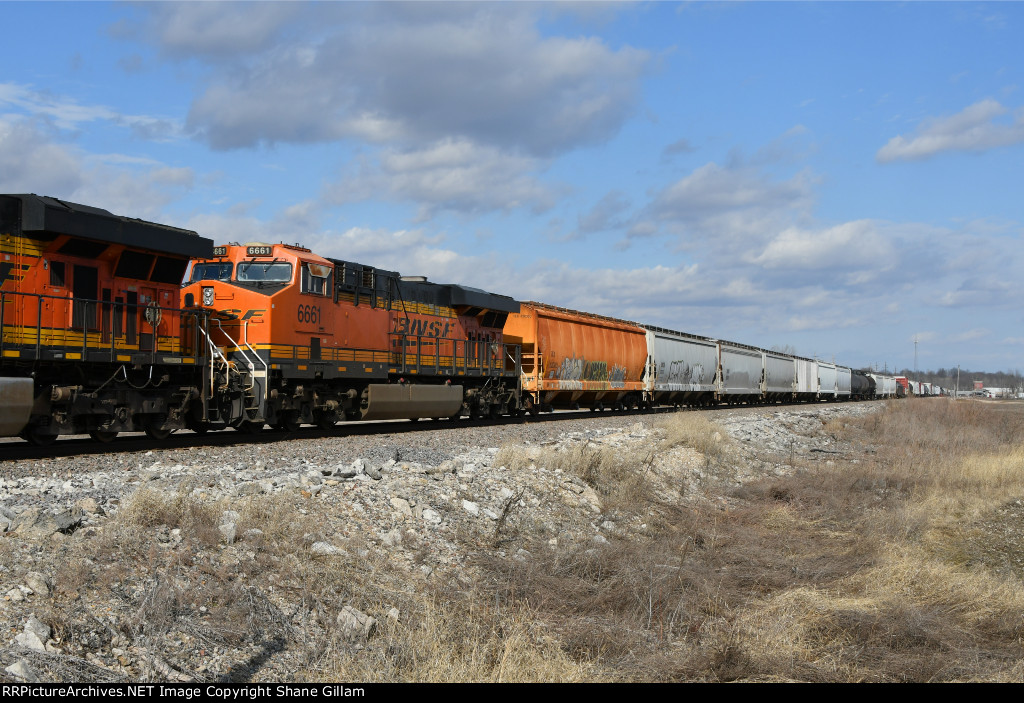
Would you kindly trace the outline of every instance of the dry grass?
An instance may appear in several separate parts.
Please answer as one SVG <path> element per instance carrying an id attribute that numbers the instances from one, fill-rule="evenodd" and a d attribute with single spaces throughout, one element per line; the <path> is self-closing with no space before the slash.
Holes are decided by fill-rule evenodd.
<path id="1" fill-rule="evenodd" d="M 861 420 L 828 422 L 820 431 L 866 451 L 829 456 L 831 463 L 807 464 L 795 474 L 751 483 L 733 492 L 733 508 L 723 511 L 698 503 L 676 512 L 655 536 L 629 542 L 548 549 L 537 546 L 537 558 L 529 564 L 488 562 L 500 595 L 525 604 L 554 626 L 565 650 L 582 661 L 595 661 L 615 678 L 628 680 L 1019 681 L 1024 677 L 1024 584 L 1017 572 L 991 567 L 977 542 L 998 529 L 1003 560 L 1009 544 L 1024 549 L 1024 525 L 1009 522 L 1024 495 L 1024 450 L 1017 444 L 1024 414 L 1000 413 L 979 405 L 929 400 L 895 403 Z M 668 419 L 663 449 L 681 444 L 711 453 L 722 461 L 736 460 L 714 438 L 714 425 L 688 412 Z M 583 455 L 584 472 L 594 464 Z"/>
<path id="2" fill-rule="evenodd" d="M 601 680 L 601 674 L 591 662 L 575 660 L 563 651 L 558 640 L 547 631 L 542 617 L 520 605 L 504 608 L 477 592 L 458 592 L 435 590 L 406 601 L 406 608 L 399 620 L 384 618 L 368 650 L 355 650 L 340 642 L 313 678 L 329 681 L 460 682 L 570 682 Z"/>
<path id="3" fill-rule="evenodd" d="M 169 495 L 153 490 L 143 488 L 138 490 L 126 499 L 117 514 L 116 526 L 119 533 L 131 533 L 131 539 L 139 529 L 165 526 L 170 529 L 180 529 L 188 536 L 195 537 L 208 546 L 216 545 L 220 538 L 217 528 L 219 512 L 214 505 L 200 500 L 184 489 L 173 495 Z"/>
<path id="4" fill-rule="evenodd" d="M 680 413 L 666 420 L 664 442 L 649 454 L 592 443 L 570 444 L 562 449 L 502 447 L 494 461 L 517 471 L 541 466 L 581 478 L 601 496 L 606 512 L 592 520 L 645 527 L 596 541 L 589 532 L 552 543 L 539 518 L 522 519 L 515 541 L 529 556 L 512 558 L 504 545 L 466 538 L 467 562 L 421 580 L 376 551 L 360 557 L 356 539 L 338 556 L 316 558 L 307 550 L 322 528 L 314 512 L 294 494 L 236 499 L 240 530 L 257 527 L 263 534 L 230 551 L 213 546 L 223 505 L 200 500 L 188 490 L 168 497 L 143 489 L 125 503 L 106 529 L 60 571 L 54 609 L 44 616 L 68 642 L 125 638 L 187 671 L 174 642 L 199 642 L 240 653 L 231 678 L 245 682 L 259 669 L 251 652 L 286 654 L 296 679 L 393 681 L 1024 681 L 1024 569 L 1003 568 L 1001 560 L 1024 552 L 1024 452 L 1018 443 L 1024 415 L 974 404 L 928 400 L 896 402 L 863 419 L 827 422 L 820 431 L 843 443 L 843 452 L 804 462 L 793 474 L 757 480 L 724 494 L 657 506 L 658 520 L 653 522 L 649 473 L 656 460 L 663 464 L 680 444 L 708 454 L 723 466 L 740 460 L 715 426 L 697 413 Z M 343 637 L 336 615 L 346 604 L 378 619 L 377 634 L 361 646 Z M 76 593 L 112 593 L 110 610 L 99 620 Z M 180 530 L 182 548 L 167 548 L 168 530 Z"/>
<path id="5" fill-rule="evenodd" d="M 727 435 L 703 413 L 693 412 L 677 412 L 660 421 L 657 425 L 665 432 L 661 447 L 662 451 L 678 446 L 691 447 L 709 459 L 721 456 L 727 449 L 730 443 Z"/>
<path id="6" fill-rule="evenodd" d="M 503 445 L 495 456 L 494 465 L 507 467 L 511 471 L 527 470 L 534 466 L 577 476 L 595 490 L 602 497 L 602 503 L 610 509 L 628 512 L 644 512 L 652 499 L 649 482 L 649 474 L 656 455 L 653 450 L 639 451 L 634 448 L 621 448 L 596 444 L 589 442 L 571 442 L 563 446 L 530 449 L 514 445 Z"/>

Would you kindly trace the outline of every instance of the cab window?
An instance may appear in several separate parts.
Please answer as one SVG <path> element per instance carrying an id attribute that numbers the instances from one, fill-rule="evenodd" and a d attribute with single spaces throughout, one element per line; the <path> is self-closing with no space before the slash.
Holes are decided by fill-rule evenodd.
<path id="1" fill-rule="evenodd" d="M 271 262 L 247 261 L 238 264 L 237 271 L 237 280 L 241 282 L 290 282 L 292 277 L 292 264 L 285 262 Z"/>
<path id="2" fill-rule="evenodd" d="M 205 280 L 215 280 L 226 281 L 230 280 L 233 269 L 233 264 L 229 262 L 219 262 L 215 263 L 194 263 L 189 281 L 194 282 Z"/>
<path id="3" fill-rule="evenodd" d="M 324 296 L 328 295 L 331 287 L 332 271 L 332 267 L 325 265 L 310 262 L 302 264 L 302 269 L 301 292 L 311 294 Z"/>

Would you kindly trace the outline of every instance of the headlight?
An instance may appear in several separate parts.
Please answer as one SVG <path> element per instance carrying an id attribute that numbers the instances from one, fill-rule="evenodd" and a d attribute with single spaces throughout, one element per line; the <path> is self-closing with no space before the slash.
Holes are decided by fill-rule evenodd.
<path id="1" fill-rule="evenodd" d="M 214 303 L 214 287 L 202 287 L 202 302 L 204 306 L 212 306 Z"/>

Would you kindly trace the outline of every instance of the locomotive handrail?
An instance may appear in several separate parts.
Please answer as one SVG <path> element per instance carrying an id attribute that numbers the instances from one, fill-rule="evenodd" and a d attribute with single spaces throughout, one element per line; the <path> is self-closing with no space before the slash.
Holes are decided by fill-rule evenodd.
<path id="1" fill-rule="evenodd" d="M 264 382 L 264 392 L 265 400 L 269 401 L 270 397 L 270 383 L 269 366 L 267 363 L 249 343 L 247 337 L 247 327 L 249 320 L 243 320 L 243 342 L 246 346 L 261 363 L 264 367 L 264 371 L 266 375 Z M 254 377 L 255 370 L 254 368 L 250 370 Z M 255 385 L 255 376 L 252 383 Z"/>
<path id="2" fill-rule="evenodd" d="M 236 348 L 245 360 L 250 376 L 252 383 L 243 390 L 247 391 L 252 390 L 255 384 L 255 380 L 254 376 L 255 366 L 239 345 L 224 329 L 219 319 L 217 318 L 213 318 L 217 324 L 220 331 L 228 340 L 232 346 Z M 231 362 L 228 363 L 229 370 L 231 367 Z"/>
<path id="3" fill-rule="evenodd" d="M 115 360 L 119 345 L 128 336 L 119 329 L 124 310 L 136 314 L 143 310 L 148 309 L 177 313 L 179 328 L 184 325 L 184 316 L 194 310 L 148 304 L 79 298 L 68 295 L 61 296 L 17 291 L 0 291 L 0 330 L 11 324 L 14 341 L 7 341 L 6 337 L 0 338 L 0 351 L 12 347 L 33 347 L 37 359 L 45 349 L 79 350 L 84 360 L 87 351 L 100 351 L 109 353 L 111 362 Z M 151 347 L 145 350 L 139 342 L 137 353 L 147 353 L 151 363 L 157 363 L 157 354 L 201 355 L 199 349 L 161 349 L 159 323 L 152 326 Z M 27 300 L 36 299 L 35 321 L 18 325 L 17 315 L 13 323 L 6 314 L 6 305 L 17 300 Z M 44 318 L 48 316 L 55 322 L 59 321 L 58 316 L 69 312 L 68 306 L 77 306 L 77 312 L 71 310 L 72 318 L 71 323 L 53 327 L 54 335 L 50 341 L 43 343 Z M 117 328 L 109 329 L 97 313 L 108 305 Z M 44 304 L 48 301 L 60 302 L 64 306 L 45 311 Z M 68 338 L 80 327 L 82 336 L 81 344 Z M 165 343 L 171 339 L 181 339 L 181 329 L 177 333 L 165 335 Z M 17 306 L 23 313 L 27 312 L 26 303 Z M 27 335 L 34 326 L 33 339 Z"/>
<path id="4" fill-rule="evenodd" d="M 390 333 L 393 339 L 392 352 L 399 373 L 420 373 L 423 369 L 425 356 L 427 370 L 432 370 L 435 376 L 444 373 L 467 375 L 471 369 L 485 376 L 519 375 L 522 371 L 521 349 L 520 345 L 472 340 L 448 339 L 402 333 Z M 441 352 L 442 341 L 451 344 L 450 356 Z M 505 356 L 513 362 L 514 368 L 510 370 L 505 368 Z M 424 354 L 424 346 L 433 346 L 433 354 Z M 407 350 L 413 344 L 417 346 L 414 354 Z M 510 352 L 514 347 L 515 355 Z M 442 355 L 446 361 L 442 364 Z"/>

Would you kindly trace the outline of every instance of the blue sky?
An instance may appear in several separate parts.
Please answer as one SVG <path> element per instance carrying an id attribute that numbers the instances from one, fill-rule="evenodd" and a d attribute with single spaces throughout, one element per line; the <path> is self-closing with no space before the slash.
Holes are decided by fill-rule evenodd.
<path id="1" fill-rule="evenodd" d="M 855 366 L 913 367 L 916 336 L 921 369 L 956 366 L 990 370 L 1024 368 L 1021 294 L 1024 152 L 1024 5 L 1016 3 L 140 3 L 0 3 L 6 41 L 0 44 L 0 192 L 37 192 L 196 230 L 218 241 L 297 241 L 319 252 L 441 281 L 466 283 L 515 296 L 767 347 L 780 346 Z"/>

